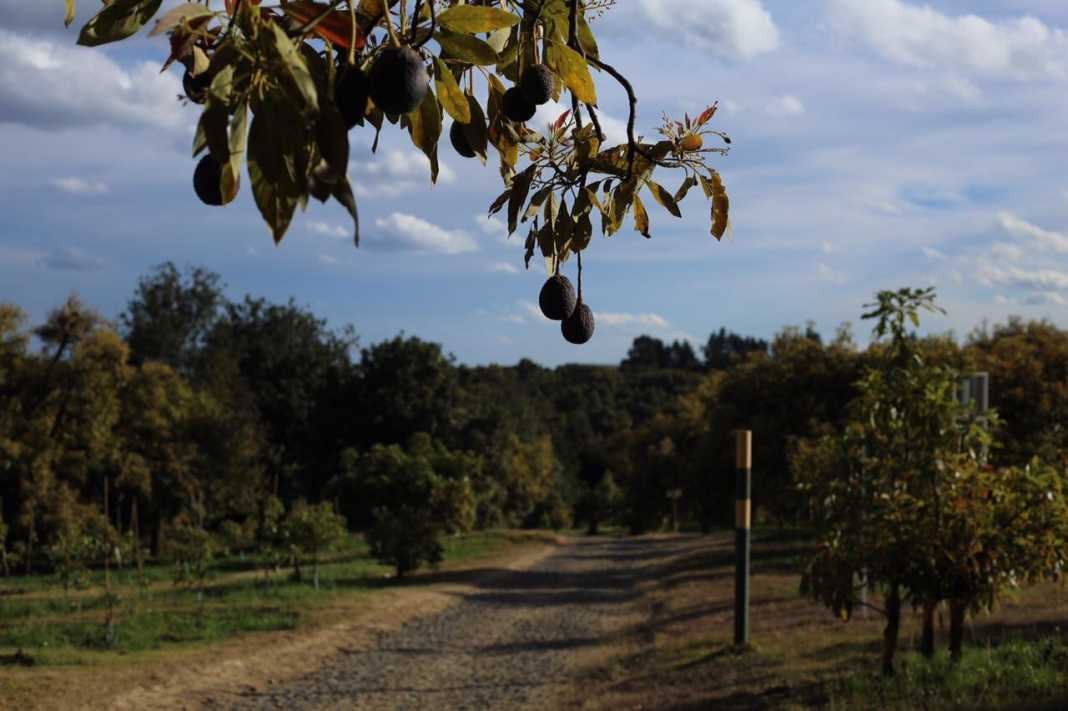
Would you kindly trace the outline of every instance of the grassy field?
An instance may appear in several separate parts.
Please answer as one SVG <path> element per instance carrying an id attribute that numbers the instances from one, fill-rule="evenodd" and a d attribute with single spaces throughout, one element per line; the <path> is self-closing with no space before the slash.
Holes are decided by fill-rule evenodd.
<path id="1" fill-rule="evenodd" d="M 135 570 L 129 568 L 111 571 L 112 591 L 117 597 L 114 629 L 109 641 L 103 571 L 94 571 L 86 588 L 66 593 L 51 576 L 25 576 L 0 579 L 0 659 L 9 665 L 16 662 L 13 655 L 21 649 L 20 661 L 31 661 L 36 666 L 92 664 L 109 654 L 125 655 L 183 645 L 212 643 L 240 633 L 293 629 L 323 621 L 323 613 L 388 587 L 419 584 L 420 576 L 401 582 L 392 577 L 392 570 L 373 561 L 362 539 L 353 537 L 344 547 L 328 555 L 320 570 L 320 591 L 311 587 L 311 566 L 304 565 L 304 581 L 293 581 L 290 568 L 280 569 L 265 582 L 261 561 L 253 556 L 218 559 L 207 582 L 201 616 L 196 588 L 174 584 L 173 568 L 162 564 L 145 567 L 146 586 L 142 589 Z M 444 542 L 447 565 L 459 564 L 499 553 L 515 544 L 545 539 L 537 534 L 492 531 L 447 538 Z"/>
<path id="2" fill-rule="evenodd" d="M 642 586 L 645 622 L 620 643 L 621 652 L 609 667 L 590 670 L 589 686 L 583 687 L 581 708 L 732 709 L 985 709 L 1068 709 L 1068 588 L 1050 582 L 1020 592 L 994 613 L 968 620 L 965 657 L 960 665 L 951 664 L 945 651 L 947 630 L 939 628 L 939 656 L 931 663 L 918 656 L 919 616 L 911 613 L 903 625 L 897 676 L 887 681 L 879 671 L 882 617 L 873 611 L 845 623 L 798 594 L 801 564 L 810 544 L 797 531 L 756 532 L 753 546 L 751 602 L 751 648 L 740 652 L 733 647 L 733 532 L 693 538 L 688 554 L 650 561 Z"/>

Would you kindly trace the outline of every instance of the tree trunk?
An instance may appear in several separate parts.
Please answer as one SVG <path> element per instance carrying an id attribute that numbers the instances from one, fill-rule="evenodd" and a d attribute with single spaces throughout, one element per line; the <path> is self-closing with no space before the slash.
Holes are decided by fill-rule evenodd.
<path id="1" fill-rule="evenodd" d="M 967 606 L 965 600 L 957 598 L 949 600 L 950 616 L 950 653 L 951 659 L 955 662 L 959 662 L 962 655 L 962 648 L 965 618 Z"/>
<path id="2" fill-rule="evenodd" d="M 934 620 L 936 609 L 938 604 L 938 600 L 927 600 L 923 606 L 923 627 L 921 641 L 921 652 L 923 656 L 929 659 L 933 657 L 935 653 L 935 643 Z"/>
<path id="3" fill-rule="evenodd" d="M 894 667 L 894 659 L 896 652 L 900 627 L 901 601 L 899 588 L 898 584 L 893 584 L 890 589 L 885 602 L 887 622 L 884 631 L 883 664 L 883 676 L 893 676 L 895 672 Z"/>

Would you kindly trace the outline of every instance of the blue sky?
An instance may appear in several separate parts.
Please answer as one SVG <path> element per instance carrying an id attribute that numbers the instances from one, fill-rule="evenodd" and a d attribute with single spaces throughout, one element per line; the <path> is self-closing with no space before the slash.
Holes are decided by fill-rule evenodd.
<path id="1" fill-rule="evenodd" d="M 501 187 L 495 167 L 464 160 L 442 145 L 443 176 L 434 188 L 404 133 L 386 131 L 377 157 L 369 153 L 369 136 L 354 129 L 351 174 L 360 200 L 365 244 L 353 250 L 342 210 L 315 204 L 296 218 L 282 246 L 275 248 L 247 190 L 229 208 L 203 208 L 192 193 L 189 150 L 197 109 L 179 105 L 180 73 L 158 74 L 165 41 L 143 37 L 105 50 L 75 47 L 77 31 L 96 4 L 83 0 L 74 27 L 63 30 L 61 1 L 0 0 L 0 210 L 0 300 L 18 302 L 36 322 L 74 290 L 110 317 L 121 312 L 139 276 L 161 261 L 204 265 L 221 273 L 233 297 L 248 293 L 281 301 L 293 297 L 338 326 L 351 322 L 365 344 L 405 332 L 440 342 L 462 362 L 617 362 L 637 334 L 702 341 L 721 326 L 762 337 L 811 318 L 829 336 L 841 321 L 854 320 L 876 289 L 936 284 L 949 315 L 928 321 L 930 330 L 965 333 L 984 318 L 1000 322 L 1012 313 L 1068 326 L 1068 4 L 1057 0 L 946 0 L 926 4 L 905 0 L 626 0 L 597 23 L 603 57 L 630 77 L 640 97 L 639 130 L 650 136 L 663 111 L 676 115 L 721 101 L 714 126 L 731 134 L 734 148 L 718 165 L 731 193 L 733 232 L 720 244 L 708 235 L 708 209 L 696 190 L 684 203 L 681 221 L 651 203 L 652 241 L 626 228 L 610 239 L 596 238 L 584 260 L 584 292 L 597 317 L 597 334 L 585 347 L 570 346 L 534 306 L 544 273 L 537 263 L 524 273 L 522 242 L 484 214 Z M 620 135 L 626 98 L 609 80 L 598 83 L 609 133 Z"/>

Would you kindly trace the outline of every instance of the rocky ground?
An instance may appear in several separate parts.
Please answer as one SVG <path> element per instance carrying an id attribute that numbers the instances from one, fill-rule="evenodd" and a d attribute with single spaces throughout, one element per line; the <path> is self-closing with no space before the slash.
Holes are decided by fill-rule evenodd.
<path id="1" fill-rule="evenodd" d="M 605 660 L 614 644 L 646 614 L 641 605 L 641 583 L 651 564 L 672 554 L 674 548 L 686 545 L 685 540 L 656 538 L 616 540 L 602 539 L 574 539 L 527 570 L 505 570 L 478 576 L 456 592 L 456 602 L 445 610 L 412 620 L 399 629 L 378 636 L 376 642 L 333 655 L 313 673 L 276 685 L 215 699 L 217 708 L 242 709 L 492 709 L 550 708 L 563 703 L 566 695 L 573 704 L 583 670 Z"/>

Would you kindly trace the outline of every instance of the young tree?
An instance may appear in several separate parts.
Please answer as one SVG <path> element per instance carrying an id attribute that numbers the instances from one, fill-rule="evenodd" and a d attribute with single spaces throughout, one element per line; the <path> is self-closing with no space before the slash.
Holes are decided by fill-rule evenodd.
<path id="1" fill-rule="evenodd" d="M 490 145 L 497 151 L 505 189 L 490 205 L 490 214 L 506 209 L 509 234 L 531 221 L 525 244 L 526 264 L 540 251 L 550 275 L 559 276 L 561 264 L 576 254 L 579 276 L 577 295 L 567 282 L 562 331 L 572 342 L 583 343 L 593 334 L 593 315 L 583 301 L 582 254 L 592 242 L 595 215 L 600 214 L 602 234 L 614 234 L 631 216 L 635 230 L 650 238 L 651 221 L 644 201 L 656 202 L 677 219 L 683 215 L 679 204 L 698 186 L 711 204 L 711 234 L 720 240 L 728 228 L 729 201 L 722 178 L 707 160 L 728 153 L 729 136 L 709 127 L 718 107 L 714 103 L 695 117 L 664 118 L 654 140 L 637 135 L 637 96 L 630 81 L 602 56 L 594 32 L 594 20 L 614 3 L 579 0 L 487 0 L 477 4 L 456 0 L 347 0 L 285 2 L 272 8 L 253 1 L 226 0 L 221 10 L 197 3 L 178 4 L 159 17 L 151 33 L 170 35 L 170 54 L 165 63 L 183 62 L 185 99 L 204 106 L 194 143 L 196 193 L 205 204 L 220 206 L 235 200 L 246 163 L 253 197 L 276 243 L 283 239 L 298 206 L 306 207 L 309 198 L 337 200 L 352 216 L 356 244 L 359 240 L 358 207 L 348 176 L 349 130 L 357 125 L 374 128 L 376 139 L 387 122 L 407 131 L 414 146 L 428 156 L 431 182 L 437 179 L 444 113 L 453 119 L 449 140 L 461 156 L 487 162 Z M 159 0 L 126 0 L 106 6 L 83 27 L 78 42 L 95 47 L 130 37 L 158 14 Z M 597 112 L 598 90 L 592 70 L 614 81 L 627 96 L 629 108 L 626 143 L 610 147 Z M 527 126 L 537 107 L 557 98 L 570 105 L 553 124 L 535 130 Z M 653 178 L 671 173 L 682 180 L 673 192 Z M 67 23 L 73 22 L 75 0 L 67 0 Z"/>
<path id="2" fill-rule="evenodd" d="M 327 501 L 313 506 L 299 499 L 290 512 L 285 523 L 286 537 L 293 548 L 295 572 L 296 579 L 301 579 L 301 558 L 305 556 L 310 558 L 313 566 L 313 582 L 316 590 L 320 589 L 319 578 L 321 554 L 330 550 L 339 544 L 346 537 L 346 523 L 344 518 L 333 510 L 333 506 Z"/>
<path id="3" fill-rule="evenodd" d="M 195 587 L 197 599 L 197 626 L 202 628 L 204 620 L 204 586 L 217 550 L 216 540 L 210 532 L 191 522 L 187 516 L 183 514 L 176 521 L 166 540 L 165 549 L 175 564 L 175 585 Z"/>

